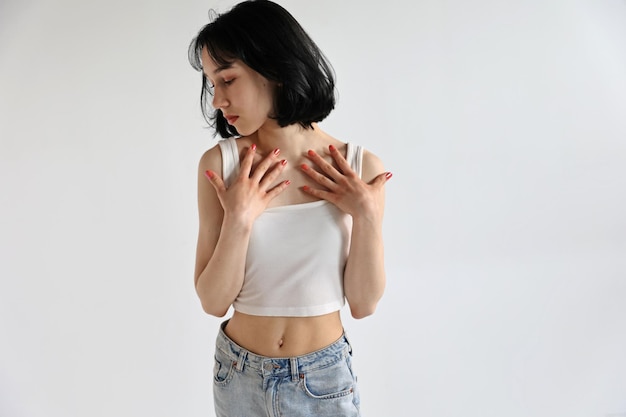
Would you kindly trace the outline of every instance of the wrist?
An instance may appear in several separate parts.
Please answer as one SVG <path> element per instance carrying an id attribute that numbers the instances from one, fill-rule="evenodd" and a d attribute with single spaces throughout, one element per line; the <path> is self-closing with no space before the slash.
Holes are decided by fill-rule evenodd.
<path id="1" fill-rule="evenodd" d="M 223 218 L 222 225 L 222 230 L 226 230 L 234 232 L 238 234 L 248 234 L 252 231 L 253 222 L 245 218 L 245 216 L 231 215 L 225 213 Z"/>
<path id="2" fill-rule="evenodd" d="M 379 214 L 370 214 L 363 213 L 352 217 L 353 221 L 353 228 L 358 228 L 362 227 L 367 228 L 371 230 L 382 230 L 382 218 L 383 218 L 382 214 L 378 215 Z"/>

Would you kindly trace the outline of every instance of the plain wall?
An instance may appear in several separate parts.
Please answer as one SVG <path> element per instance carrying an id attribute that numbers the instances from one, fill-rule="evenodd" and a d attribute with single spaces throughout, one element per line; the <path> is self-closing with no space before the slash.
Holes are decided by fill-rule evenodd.
<path id="1" fill-rule="evenodd" d="M 337 108 L 322 126 L 339 139 L 360 143 L 381 157 L 394 176 L 388 184 L 385 228 L 388 286 L 376 315 L 357 322 L 344 313 L 345 326 L 353 342 L 365 416 L 492 417 L 626 417 L 626 2 L 615 0 L 532 0 L 524 2 L 442 0 L 338 1 L 285 0 L 280 2 L 295 15 L 328 56 L 337 71 L 339 98 Z M 0 417 L 213 416 L 211 390 L 213 343 L 220 319 L 204 315 L 192 286 L 196 228 L 196 170 L 200 155 L 215 143 L 199 112 L 200 77 L 187 63 L 187 45 L 208 18 L 209 7 L 224 11 L 234 3 L 223 1 L 157 1 L 1 0 L 0 21 Z"/>

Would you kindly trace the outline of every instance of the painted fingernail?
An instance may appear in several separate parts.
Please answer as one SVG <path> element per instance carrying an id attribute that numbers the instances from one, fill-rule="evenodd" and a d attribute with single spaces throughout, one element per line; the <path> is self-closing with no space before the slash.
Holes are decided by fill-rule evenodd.
<path id="1" fill-rule="evenodd" d="M 332 152 L 336 150 L 336 149 L 333 145 L 329 145 L 329 150 Z"/>
<path id="2" fill-rule="evenodd" d="M 385 175 L 386 180 L 387 179 L 390 179 L 391 178 L 393 174 L 391 172 L 387 172 Z"/>
<path id="3" fill-rule="evenodd" d="M 281 149 L 277 148 L 273 151 L 274 155 L 278 155 L 280 154 L 280 150 Z"/>
<path id="4" fill-rule="evenodd" d="M 287 163 L 287 161 L 283 159 L 281 162 L 280 162 L 282 166 L 285 166 Z"/>
<path id="5" fill-rule="evenodd" d="M 309 169 L 308 165 L 304 164 L 302 164 L 301 167 L 301 169 L 305 170 L 305 171 Z"/>
<path id="6" fill-rule="evenodd" d="M 291 181 L 290 180 L 286 180 L 285 183 L 285 185 L 290 185 L 291 183 Z"/>
<path id="7" fill-rule="evenodd" d="M 204 174 L 206 178 L 210 179 L 209 180 L 214 178 L 214 173 L 212 171 L 208 170 L 204 172 Z"/>
<path id="8" fill-rule="evenodd" d="M 309 156 L 314 156 L 315 154 L 316 153 L 312 150 L 309 150 L 308 153 Z"/>
<path id="9" fill-rule="evenodd" d="M 252 151 L 255 151 L 257 147 L 256 144 L 252 144 L 250 148 L 251 148 Z"/>
<path id="10" fill-rule="evenodd" d="M 301 188 L 305 191 L 309 191 L 310 189 L 310 187 L 306 185 Z"/>

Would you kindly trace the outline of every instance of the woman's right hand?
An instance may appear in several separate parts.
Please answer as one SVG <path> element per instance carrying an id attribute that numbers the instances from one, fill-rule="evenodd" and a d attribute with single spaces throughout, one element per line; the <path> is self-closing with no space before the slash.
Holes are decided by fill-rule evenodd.
<path id="1" fill-rule="evenodd" d="M 257 146 L 253 144 L 248 149 L 244 158 L 241 163 L 238 175 L 233 183 L 227 188 L 222 179 L 214 171 L 206 170 L 205 175 L 214 188 L 224 211 L 224 220 L 229 219 L 246 225 L 251 226 L 256 218 L 265 210 L 271 200 L 281 193 L 289 185 L 290 181 L 286 180 L 273 187 L 270 186 L 286 166 L 286 160 L 277 160 L 280 153 L 279 148 L 273 151 L 259 162 L 254 170 L 252 168 Z"/>

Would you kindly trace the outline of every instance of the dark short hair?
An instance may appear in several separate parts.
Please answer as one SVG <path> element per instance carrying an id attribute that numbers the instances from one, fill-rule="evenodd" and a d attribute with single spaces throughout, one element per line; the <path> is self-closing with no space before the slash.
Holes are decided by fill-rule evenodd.
<path id="1" fill-rule="evenodd" d="M 311 128 L 312 123 L 321 121 L 326 118 L 335 106 L 335 77 L 332 67 L 322 52 L 291 14 L 279 5 L 267 0 L 250 0 L 238 4 L 225 14 L 219 14 L 208 24 L 204 26 L 192 41 L 189 47 L 189 60 L 194 69 L 202 71 L 201 54 L 204 47 L 218 66 L 227 65 L 238 59 L 267 79 L 277 84 L 274 98 L 274 113 L 270 116 L 275 118 L 281 127 L 297 123 L 306 128 Z M 212 108 L 209 98 L 212 94 L 210 83 L 202 73 L 201 108 L 205 119 L 223 137 L 238 136 L 236 129 L 227 123 L 220 110 Z"/>

